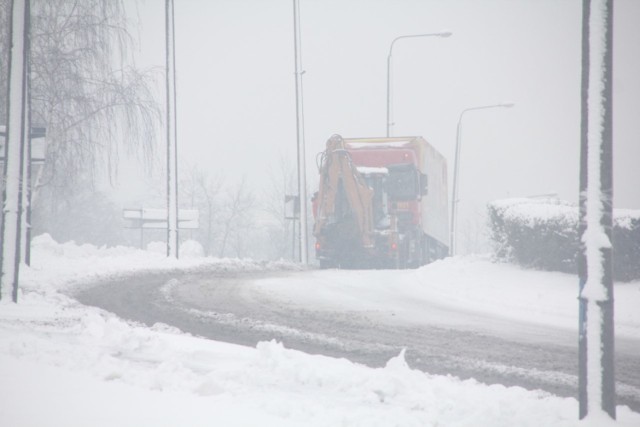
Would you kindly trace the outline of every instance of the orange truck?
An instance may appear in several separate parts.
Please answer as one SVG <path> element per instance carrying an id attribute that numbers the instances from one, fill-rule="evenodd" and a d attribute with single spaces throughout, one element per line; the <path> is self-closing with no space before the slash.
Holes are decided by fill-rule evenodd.
<path id="1" fill-rule="evenodd" d="M 448 226 L 447 168 L 445 158 L 422 137 L 360 138 L 345 139 L 335 134 L 327 141 L 326 150 L 318 154 L 319 188 L 313 198 L 315 249 L 321 268 L 400 268 L 417 267 L 447 256 L 449 249 L 447 244 Z"/>

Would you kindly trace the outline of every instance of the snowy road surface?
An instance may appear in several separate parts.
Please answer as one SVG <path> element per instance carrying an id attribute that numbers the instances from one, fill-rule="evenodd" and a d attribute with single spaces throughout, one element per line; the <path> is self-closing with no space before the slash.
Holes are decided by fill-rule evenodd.
<path id="1" fill-rule="evenodd" d="M 562 396 L 575 396 L 577 387 L 577 335 L 574 316 L 577 307 L 573 289 L 567 289 L 567 275 L 548 273 L 518 271 L 516 276 L 502 265 L 491 272 L 491 263 L 457 262 L 455 273 L 464 277 L 451 277 L 454 270 L 445 262 L 414 271 L 340 271 L 193 273 L 159 273 L 110 282 L 79 291 L 75 295 L 82 303 L 99 306 L 123 317 L 151 325 L 160 322 L 175 326 L 186 332 L 217 340 L 252 346 L 258 342 L 276 338 L 287 347 L 313 353 L 343 357 L 372 366 L 382 366 L 404 347 L 409 366 L 434 374 L 449 374 L 464 378 L 474 378 L 482 382 L 522 386 L 529 389 L 543 389 Z M 640 343 L 635 311 L 623 304 L 617 312 L 616 366 L 618 402 L 640 412 Z M 509 293 L 501 283 L 514 277 L 524 282 Z M 622 297 L 638 293 L 637 285 L 621 285 Z M 478 284 L 477 289 L 460 287 L 459 282 Z M 457 287 L 448 286 L 457 279 Z"/>

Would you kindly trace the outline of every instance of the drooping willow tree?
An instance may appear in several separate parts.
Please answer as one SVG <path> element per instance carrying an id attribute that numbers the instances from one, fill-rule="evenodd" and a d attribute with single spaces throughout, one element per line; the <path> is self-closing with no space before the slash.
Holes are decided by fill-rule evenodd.
<path id="1" fill-rule="evenodd" d="M 59 209 L 64 209 L 64 200 L 77 192 L 79 186 L 91 185 L 98 171 L 111 177 L 117 169 L 118 159 L 123 149 L 129 154 L 135 153 L 143 161 L 150 161 L 157 128 L 160 122 L 160 111 L 153 92 L 156 71 L 137 69 L 130 50 L 134 42 L 124 0 L 31 0 L 31 94 L 32 124 L 46 127 L 46 140 L 45 161 L 35 180 L 35 192 L 43 191 L 41 205 L 45 203 L 49 217 Z M 6 120 L 6 107 L 8 44 L 8 30 L 0 31 L 0 125 Z M 7 29 L 10 0 L 0 0 L 0 28 Z"/>

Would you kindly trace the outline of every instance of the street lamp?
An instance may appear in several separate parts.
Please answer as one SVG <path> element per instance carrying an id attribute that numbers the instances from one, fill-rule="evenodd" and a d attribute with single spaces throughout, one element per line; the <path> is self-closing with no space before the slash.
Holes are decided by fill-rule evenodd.
<path id="1" fill-rule="evenodd" d="M 494 108 L 510 108 L 515 105 L 512 103 L 498 103 L 500 104 L 495 104 L 468 108 L 462 111 L 459 118 L 457 126 L 455 155 L 454 162 L 454 169 L 451 208 L 450 243 L 450 253 L 453 257 L 455 253 L 456 223 L 456 213 L 458 201 L 457 197 L 458 179 L 459 163 L 461 139 L 461 126 L 463 117 L 465 113 L 470 111 Z"/>
<path id="2" fill-rule="evenodd" d="M 294 50 L 295 72 L 296 119 L 297 160 L 298 170 L 298 182 L 299 218 L 300 232 L 299 236 L 300 254 L 300 262 L 305 265 L 308 264 L 308 254 L 307 205 L 306 180 L 306 157 L 304 135 L 303 89 L 302 76 L 305 71 L 301 71 L 302 65 L 302 61 L 299 7 L 298 0 L 293 0 L 294 28 Z M 295 235 L 295 219 L 294 221 L 293 233 Z"/>
<path id="3" fill-rule="evenodd" d="M 390 100 L 391 84 L 390 80 L 391 68 L 392 53 L 394 45 L 398 40 L 407 38 L 430 37 L 442 37 L 446 38 L 452 35 L 452 33 L 447 31 L 441 32 L 424 34 L 406 35 L 398 36 L 391 42 L 388 55 L 387 62 L 387 113 L 386 136 L 389 137 L 390 135 L 390 127 L 392 126 L 390 114 Z"/>

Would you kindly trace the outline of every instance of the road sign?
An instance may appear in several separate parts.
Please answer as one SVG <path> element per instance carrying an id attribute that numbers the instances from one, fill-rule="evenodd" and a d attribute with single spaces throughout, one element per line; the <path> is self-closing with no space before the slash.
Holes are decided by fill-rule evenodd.
<path id="1" fill-rule="evenodd" d="M 284 206 L 284 215 L 285 219 L 293 219 L 291 220 L 299 219 L 300 215 L 300 205 L 298 196 L 292 195 L 285 195 Z"/>
<path id="2" fill-rule="evenodd" d="M 123 209 L 123 219 L 127 220 L 126 228 L 161 229 L 167 229 L 167 209 L 162 209 L 142 208 L 140 209 Z M 199 228 L 199 211 L 192 209 L 179 209 L 178 216 L 178 225 L 180 229 L 195 229 Z"/>

